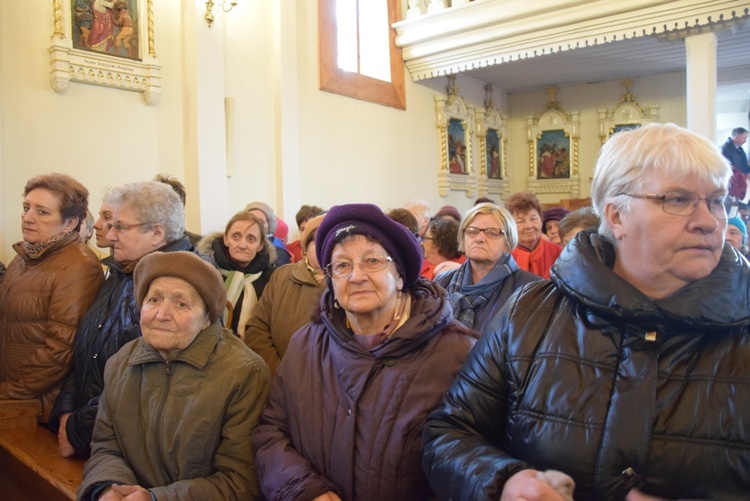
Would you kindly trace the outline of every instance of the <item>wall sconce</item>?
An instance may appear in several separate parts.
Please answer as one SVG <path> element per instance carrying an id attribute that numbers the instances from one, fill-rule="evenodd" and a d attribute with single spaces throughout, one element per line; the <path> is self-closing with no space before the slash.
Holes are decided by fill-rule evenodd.
<path id="1" fill-rule="evenodd" d="M 215 4 L 220 5 L 223 11 L 227 12 L 231 11 L 233 7 L 237 5 L 237 2 L 233 0 L 223 0 L 220 2 L 215 2 L 212 0 L 206 0 L 206 13 L 204 17 L 210 29 L 215 19 L 212 10 Z"/>

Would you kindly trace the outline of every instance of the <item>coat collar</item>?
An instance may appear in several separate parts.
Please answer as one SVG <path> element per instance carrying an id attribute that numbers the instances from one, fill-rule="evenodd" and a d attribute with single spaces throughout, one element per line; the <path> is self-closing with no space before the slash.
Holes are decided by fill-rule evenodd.
<path id="1" fill-rule="evenodd" d="M 179 353 L 170 363 L 175 363 L 180 362 L 189 364 L 198 369 L 203 369 L 208 364 L 209 359 L 220 339 L 223 329 L 218 321 L 209 326 L 201 332 L 198 335 L 190 345 Z M 166 361 L 157 350 L 147 345 L 142 337 L 137 340 L 138 345 L 135 348 L 128 363 L 129 366 L 142 365 L 149 363 L 163 363 Z"/>
<path id="2" fill-rule="evenodd" d="M 564 294 L 601 317 L 643 324 L 673 325 L 677 324 L 694 328 L 730 328 L 747 325 L 750 320 L 750 264 L 729 245 L 725 245 L 718 265 L 709 276 L 690 283 L 669 297 L 655 300 L 649 298 L 613 271 L 616 250 L 612 243 L 595 232 L 590 230 L 579 233 L 566 247 L 551 270 L 551 280 Z"/>

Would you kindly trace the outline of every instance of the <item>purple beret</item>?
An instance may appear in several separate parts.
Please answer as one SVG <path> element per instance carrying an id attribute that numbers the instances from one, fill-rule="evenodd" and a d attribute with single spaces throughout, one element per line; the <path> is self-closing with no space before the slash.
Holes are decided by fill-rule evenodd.
<path id="1" fill-rule="evenodd" d="M 419 277 L 422 265 L 422 250 L 415 236 L 402 225 L 392 220 L 378 207 L 372 204 L 348 204 L 331 207 L 319 227 L 316 236 L 316 252 L 321 267 L 325 268 L 330 262 L 334 246 L 345 237 L 352 235 L 366 235 L 379 242 L 395 262 L 403 275 L 404 285 L 407 289 L 415 284 Z"/>
<path id="2" fill-rule="evenodd" d="M 546 225 L 548 221 L 559 221 L 563 219 L 570 211 L 562 207 L 554 207 L 544 211 L 543 216 L 543 222 L 542 231 L 546 233 Z"/>
<path id="3" fill-rule="evenodd" d="M 456 220 L 460 223 L 462 219 L 460 212 L 455 207 L 450 205 L 447 205 L 442 207 L 435 215 L 434 218 L 441 218 L 445 216 L 450 216 Z"/>

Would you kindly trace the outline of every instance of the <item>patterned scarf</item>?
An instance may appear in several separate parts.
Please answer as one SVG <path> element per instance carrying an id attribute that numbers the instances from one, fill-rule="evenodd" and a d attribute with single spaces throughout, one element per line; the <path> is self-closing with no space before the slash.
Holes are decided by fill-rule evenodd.
<path id="1" fill-rule="evenodd" d="M 38 259 L 46 249 L 55 243 L 67 237 L 72 232 L 63 232 L 39 243 L 31 243 L 24 241 L 22 245 L 25 253 L 27 254 L 30 259 Z"/>
<path id="2" fill-rule="evenodd" d="M 455 318 L 469 328 L 473 328 L 476 314 L 486 303 L 490 296 L 501 284 L 505 279 L 519 268 L 510 258 L 510 254 L 506 253 L 485 277 L 480 280 L 478 284 L 473 284 L 470 266 L 470 260 L 468 260 L 454 273 L 446 287 L 449 302 L 452 306 Z"/>

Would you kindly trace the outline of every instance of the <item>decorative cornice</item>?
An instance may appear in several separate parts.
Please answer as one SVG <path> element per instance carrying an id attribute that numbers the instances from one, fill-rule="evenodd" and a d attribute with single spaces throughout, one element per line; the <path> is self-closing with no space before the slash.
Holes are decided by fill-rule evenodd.
<path id="1" fill-rule="evenodd" d="M 415 81 L 535 56 L 645 36 L 656 36 L 674 38 L 685 36 L 696 30 L 726 28 L 728 24 L 750 17 L 750 7 L 747 0 L 642 0 L 564 0 L 479 0 L 471 3 L 406 20 L 393 24 L 397 32 L 396 44 L 401 48 L 406 66 Z"/>

